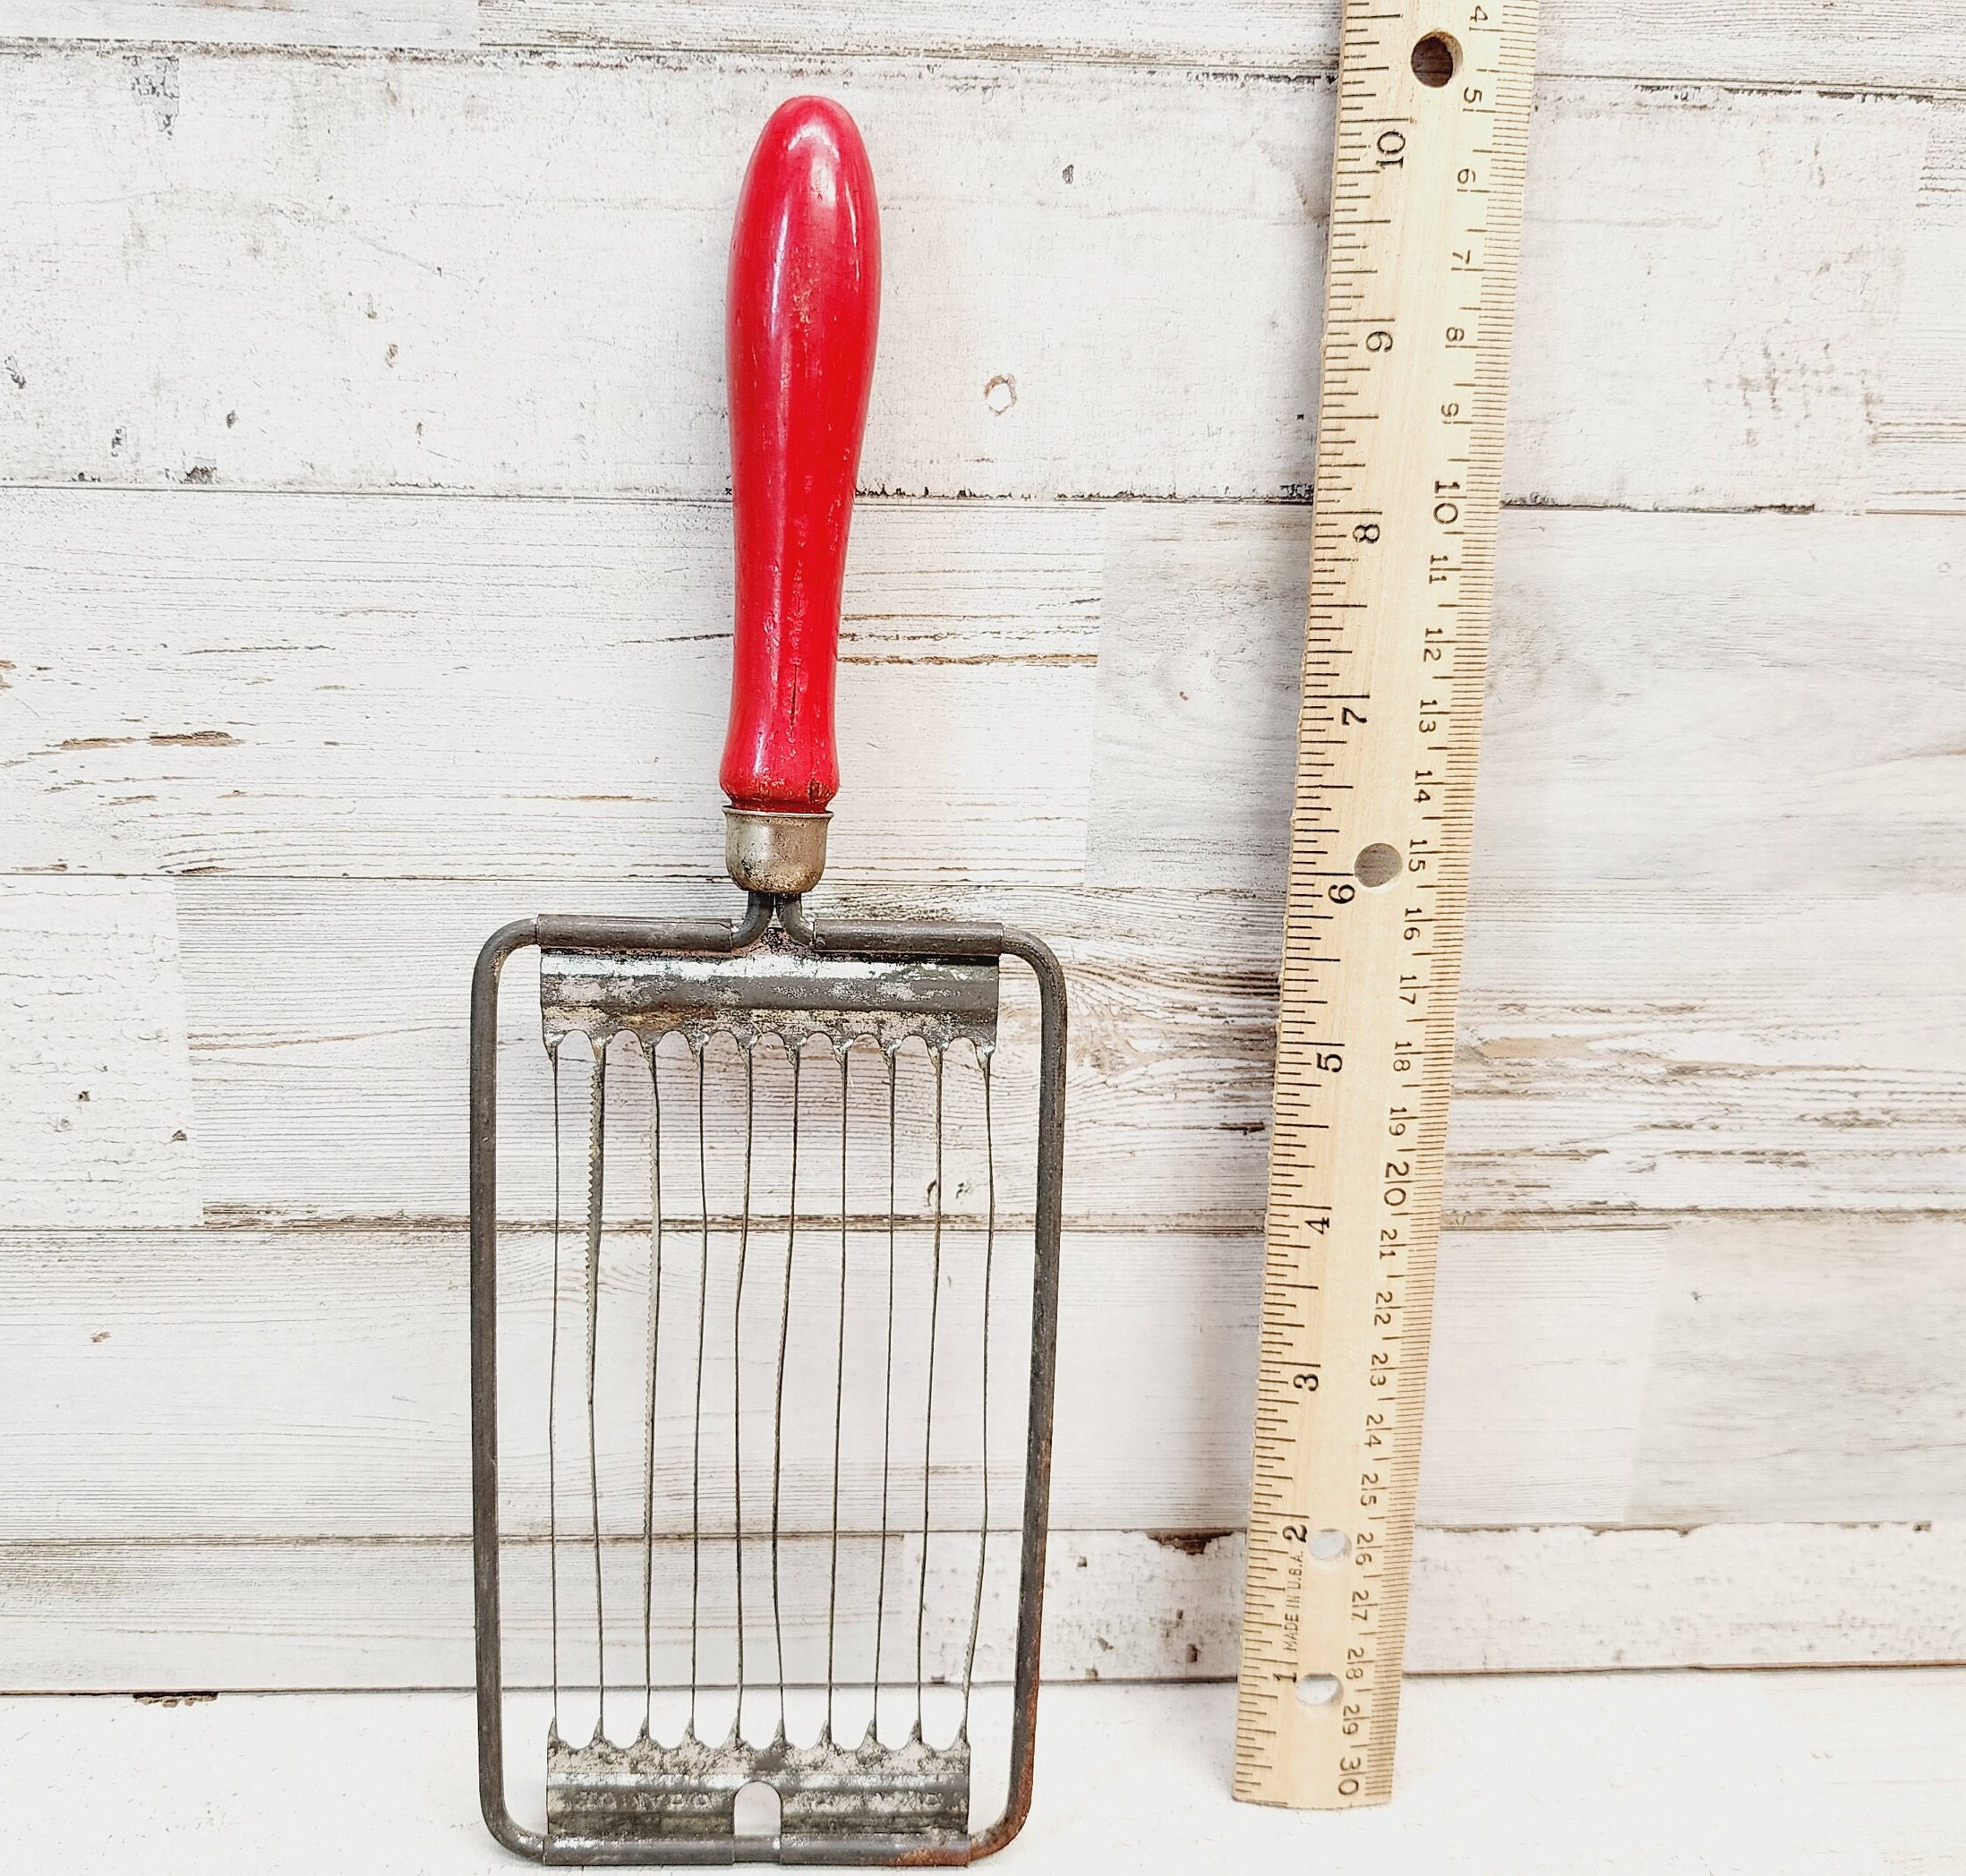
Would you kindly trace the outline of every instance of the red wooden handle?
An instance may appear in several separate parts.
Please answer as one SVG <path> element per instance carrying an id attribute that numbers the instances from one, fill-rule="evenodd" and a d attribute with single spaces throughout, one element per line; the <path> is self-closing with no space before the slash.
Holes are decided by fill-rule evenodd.
<path id="1" fill-rule="evenodd" d="M 880 280 L 878 220 L 871 170 L 857 125 L 838 103 L 811 97 L 791 99 L 774 113 L 758 140 L 742 186 L 731 254 L 726 320 L 736 557 L 733 688 L 720 783 L 733 807 L 774 814 L 824 813 L 840 784 L 834 730 L 834 679 L 844 560 L 876 346 Z"/>

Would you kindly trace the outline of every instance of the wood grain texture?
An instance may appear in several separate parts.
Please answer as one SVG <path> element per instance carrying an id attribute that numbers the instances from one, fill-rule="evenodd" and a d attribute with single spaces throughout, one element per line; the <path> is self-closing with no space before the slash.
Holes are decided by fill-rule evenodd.
<path id="1" fill-rule="evenodd" d="M 199 492 L 12 490 L 5 496 L 16 608 L 7 786 L 29 790 L 7 833 L 11 866 L 99 865 L 39 841 L 49 806 L 116 831 L 115 871 L 148 848 L 155 868 L 385 875 L 710 877 L 719 871 L 709 777 L 728 613 L 727 520 L 694 507 L 346 499 L 320 505 Z M 1722 867 L 1732 891 L 1869 891 L 1905 877 L 1948 888 L 1951 641 L 1924 629 L 1949 603 L 1956 541 L 1950 525 L 1916 519 L 1510 515 L 1505 531 L 1478 877 L 1563 887 L 1669 878 L 1691 863 Z M 849 588 L 848 786 L 838 869 L 849 880 L 987 876 L 1012 885 L 1086 870 L 1094 883 L 1271 888 L 1278 876 L 1307 518 L 1297 509 L 1237 505 L 1040 508 L 870 503 L 856 533 Z M 1789 759 L 1790 725 L 1811 720 L 1816 761 Z M 1151 759 L 1166 787 L 1128 788 L 1126 764 Z"/>
<path id="2" fill-rule="evenodd" d="M 1966 1387 L 1945 1354 L 1958 1338 L 1956 1300 L 1933 1279 L 1960 1232 L 1957 1220 L 1691 1219 L 1449 1233 L 1444 1246 L 1420 1517 L 1432 1525 L 1702 1523 L 1722 1513 L 1795 1522 L 1953 1516 L 1958 1507 L 1956 1451 Z M 461 1229 L 13 1234 L 4 1240 L 1 1386 L 17 1467 L 0 1534 L 12 1540 L 460 1535 L 466 1521 L 464 1258 Z M 1073 1231 L 1065 1247 L 1055 1515 L 1062 1527 L 1226 1529 L 1243 1521 L 1261 1247 L 1253 1237 Z M 515 1531 L 544 1524 L 536 1403 L 544 1398 L 545 1242 L 536 1233 L 515 1239 L 509 1329 L 516 1408 L 507 1465 Z M 646 1250 L 626 1239 L 606 1255 L 609 1335 L 637 1334 Z M 1826 1393 L 1823 1375 L 1862 1374 L 1922 1294 L 1922 1329 L 1894 1372 Z M 948 1408 L 952 1488 L 966 1488 L 970 1415 Z M 1004 1376 L 996 1438 L 1014 1487 L 1014 1367 Z M 640 1398 L 610 1357 L 604 1394 L 637 1425 Z M 625 1448 L 609 1462 L 608 1518 L 637 1473 Z M 1747 1278 L 1765 1264 L 1789 1266 L 1763 1305 Z M 1015 1261 L 1007 1254 L 1000 1307 L 1014 1311 Z"/>
<path id="3" fill-rule="evenodd" d="M 1955 390 L 1966 335 L 1959 311 L 1966 291 L 1966 107 L 1950 99 L 1935 107 L 1911 229 L 1895 333 L 1875 417 L 1872 507 L 1913 512 L 1966 513 L 1966 424 Z"/>
<path id="4" fill-rule="evenodd" d="M 1296 72 L 1336 68 L 1337 6 L 1260 0 L 1226 8 L 1203 0 L 990 0 L 985 4 L 911 4 L 911 0 L 862 0 L 862 4 L 795 4 L 784 0 L 480 0 L 481 31 L 485 45 L 635 47 L 790 54 L 808 57 L 888 54 L 1179 65 Z M 1538 71 L 1546 77 L 1606 76 L 1956 90 L 1965 43 L 1954 23 L 1902 0 L 1757 0 L 1748 6 L 1674 5 L 1668 0 L 1553 0 L 1539 27 Z"/>
<path id="5" fill-rule="evenodd" d="M 26 1689 L 188 1685 L 202 1666 L 201 1686 L 468 1685 L 471 1676 L 470 1547 L 461 1539 L 306 1542 L 0 1545 L 0 1616 L 31 1636 L 26 1654 L 10 1651 L 7 1684 Z M 1058 1532 L 1047 1581 L 1047 1673 L 1058 1679 L 1218 1677 L 1234 1669 L 1234 1619 L 1220 1557 L 1228 1541 L 1184 1549 L 1133 1531 Z M 509 1685 L 544 1685 L 550 1673 L 543 1543 L 509 1543 L 502 1553 L 511 1618 L 506 1631 Z M 980 1671 L 987 1679 L 1008 1678 L 999 1618 L 1012 1607 L 994 1571 Z M 869 1585 L 851 1582 L 842 1641 L 857 1655 L 872 1633 Z M 639 1580 L 639 1545 L 609 1557 L 625 1591 Z M 731 1619 L 728 1594 L 704 1625 L 722 1639 Z M 662 1559 L 663 1573 L 688 1573 L 688 1552 Z M 639 1633 L 622 1668 L 640 1676 Z M 568 1599 L 581 1592 L 577 1566 L 565 1570 Z M 670 1653 L 667 1635 L 662 1669 L 688 1668 Z M 312 1597 L 312 1618 L 298 1606 Z"/>
<path id="6" fill-rule="evenodd" d="M 728 600 L 722 512 L 659 505 L 17 490 L 5 497 L 15 605 L 0 838 L 13 867 L 177 874 L 204 1201 L 228 1217 L 457 1215 L 458 1166 L 430 1146 L 462 1127 L 462 983 L 485 931 L 534 909 L 680 912 L 722 903 L 713 788 Z M 1935 519 L 1519 514 L 1508 516 L 1449 1202 L 1463 1221 L 1603 1211 L 1958 1207 L 1966 982 L 1957 966 L 1952 722 L 1958 648 L 1925 624 L 1947 613 L 1953 524 Z M 1210 1217 L 1243 1229 L 1261 1207 L 1294 644 L 1301 629 L 1304 514 L 1230 504 L 1193 509 L 873 504 L 855 535 L 843 696 L 849 729 L 833 904 L 1022 919 L 1060 944 L 1074 990 L 1072 1211 L 1081 1220 Z M 54 947 L 24 959 L 58 993 L 79 960 Z M 1810 761 L 1793 759 L 1794 724 L 1810 724 Z"/>
<path id="7" fill-rule="evenodd" d="M 246 498 L 101 491 L 93 510 L 69 492 L 13 490 L 19 672 L 4 699 L 11 789 L 28 788 L 3 838 L 11 866 L 319 874 L 718 877 L 723 864 L 716 761 L 728 707 L 731 550 L 728 509 L 697 505 Z M 1090 738 L 1076 727 L 1090 710 L 1098 640 L 1098 545 L 1090 511 L 870 504 L 856 527 L 847 600 L 840 730 L 846 781 L 833 858 L 845 877 L 1031 879 L 1081 871 Z M 581 797 L 579 830 L 561 821 L 567 797 Z"/>
<path id="8" fill-rule="evenodd" d="M 10 0 L 0 33 L 6 39 L 272 47 L 301 48 L 346 47 L 429 50 L 474 46 L 480 39 L 475 0 Z"/>
<path id="9" fill-rule="evenodd" d="M 400 60 L 183 55 L 167 112 L 153 75 L 110 55 L 54 49 L 4 56 L 6 213 L 15 228 L 0 286 L 25 308 L 0 406 L 0 469 L 8 480 L 712 496 L 726 483 L 720 327 L 725 243 L 750 130 L 793 82 L 834 90 L 862 122 L 884 192 L 888 294 L 863 478 L 868 488 L 941 495 L 1279 497 L 1309 485 L 1330 118 L 1329 81 L 1100 65 L 841 61 L 823 68 L 709 55 Z M 1544 86 L 1534 122 L 1507 489 L 1513 499 L 1646 507 L 1863 507 L 1869 483 L 1868 406 L 1885 369 L 1931 107 L 1917 98 L 1560 81 Z"/>
<path id="10" fill-rule="evenodd" d="M 1432 1679 L 1409 1689 L 1399 1804 L 1320 1830 L 1292 1812 L 1227 1802 L 1220 1748 L 1230 1718 L 1224 1689 L 1056 1686 L 1047 1693 L 1031 1820 L 1005 1868 L 1073 1872 L 1119 1866 L 1145 1876 L 1300 1865 L 1312 1855 L 1406 1876 L 1566 1876 L 1582 1867 L 1603 1876 L 1956 1876 L 1957 1762 L 1966 1742 L 1966 1673 L 1928 1671 Z M 116 1876 L 139 1864 L 155 1876 L 204 1876 L 215 1864 L 279 1876 L 313 1876 L 338 1857 L 376 1876 L 500 1876 L 512 1863 L 477 1823 L 466 1694 L 427 1692 L 219 1697 L 217 1701 L 12 1700 L 0 1709 L 0 1725 L 18 1744 L 0 1769 L 0 1795 L 19 1814 L 15 1838 L 24 1866 L 74 1876 Z M 521 1814 L 539 1812 L 543 1703 L 518 1698 L 508 1732 L 512 1786 Z M 1002 1710 L 983 1704 L 979 1758 Z"/>
<path id="11" fill-rule="evenodd" d="M 1966 1661 L 1956 1586 L 1966 1563 L 1966 1531 L 1941 1525 L 1716 1524 L 1690 1530 L 1607 1531 L 1563 1525 L 1471 1531 L 1422 1528 L 1416 1538 L 1408 1670 L 1426 1674 Z M 21 1692 L 468 1685 L 472 1668 L 468 1544 L 449 1537 L 428 1540 L 0 1543 L 0 1614 L 10 1632 L 6 1685 Z M 1221 1679 L 1233 1669 L 1241 1536 L 1060 1530 L 1047 1571 L 1046 1662 L 1050 1680 Z M 510 1645 L 527 1676 L 538 1670 L 542 1634 L 520 1616 Z M 512 1546 L 512 1569 L 533 1572 L 532 1547 Z"/>
<path id="12" fill-rule="evenodd" d="M 459 1535 L 468 1528 L 463 1233 L 121 1234 L 68 1247 L 10 1239 L 7 1400 L 18 1433 L 21 1488 L 5 1514 L 7 1537 Z M 1244 1477 L 1256 1263 L 1249 1243 L 1073 1236 L 1067 1258 L 1054 1513 L 1062 1523 L 1227 1525 Z M 509 1245 L 508 1482 L 512 1531 L 545 1530 L 543 1433 L 548 1298 L 545 1244 L 538 1234 Z M 965 1502 L 976 1389 L 945 1384 L 938 1406 L 954 1519 Z M 608 1336 L 638 1333 L 646 1281 L 633 1242 L 608 1249 Z M 605 1522 L 634 1496 L 638 1456 L 608 1443 Z M 999 1505 L 1013 1505 L 1020 1465 L 1015 1418 L 998 1414 Z M 630 1403 L 610 1426 L 637 1426 L 641 1394 L 609 1365 L 605 1399 Z M 713 1345 L 707 1389 L 727 1420 L 727 1367 Z M 996 1377 L 1001 1407 L 1014 1407 L 1019 1364 L 1005 1361 Z M 850 1393 L 878 1398 L 876 1373 L 854 1370 Z M 1017 1267 L 1006 1255 L 1001 1305 L 1013 1302 Z M 1107 1411 L 1116 1394 L 1133 1399 L 1124 1425 Z M 1129 1377 L 1159 1374 L 1163 1385 L 1144 1394 Z M 719 1246 L 722 1293 L 728 1294 L 729 1246 Z M 792 1508 L 806 1518 L 817 1502 L 808 1493 Z M 952 1343 L 950 1373 L 967 1365 Z"/>
<path id="13" fill-rule="evenodd" d="M 1068 1674 L 1227 1673 L 1241 1518 L 1285 810 L 1329 153 L 1329 10 L 1166 4 L 840 9 L 510 0 L 479 10 L 338 0 L 283 11 L 23 0 L 4 31 L 132 42 L 0 52 L 13 328 L 1 352 L 0 905 L 9 950 L 0 1012 L 1 1411 L 15 1439 L 0 1565 L 11 1684 L 238 1686 L 464 1678 L 461 984 L 483 933 L 519 912 L 722 905 L 712 776 L 729 606 L 719 316 L 728 217 L 750 132 L 787 89 L 832 90 L 862 118 L 885 190 L 891 275 L 869 486 L 1005 501 L 862 501 L 849 578 L 847 783 L 833 904 L 1009 914 L 1058 939 L 1075 1000 L 1061 1521 L 1107 1527 L 1058 1552 L 1051 1659 Z M 1953 1262 L 1966 1198 L 1966 982 L 1958 961 L 1957 518 L 1517 510 L 1507 514 L 1440 1293 L 1412 1658 L 1430 1669 L 1962 1659 Z M 1548 8 L 1508 491 L 1519 503 L 1960 510 L 1959 32 L 1903 4 L 1591 4 Z M 453 47 L 467 30 L 547 48 L 410 57 L 173 53 L 171 39 Z M 1124 505 L 1056 496 L 1260 497 Z"/>
<path id="14" fill-rule="evenodd" d="M 1731 901 L 1661 917 L 1655 896 L 1637 891 L 1483 895 L 1469 954 L 1450 1152 L 1449 1213 L 1464 1225 L 1637 1215 L 1689 1207 L 1722 1212 L 1960 1209 L 1966 1194 L 1959 1143 L 1962 988 L 1928 960 L 1943 958 L 1957 917 L 1946 895 L 1883 897 L 1872 922 L 1843 901 Z M 459 1216 L 464 1099 L 464 986 L 477 944 L 505 919 L 549 908 L 672 915 L 721 901 L 714 890 L 564 882 L 375 885 L 359 892 L 325 883 L 189 882 L 179 884 L 201 1190 L 214 1217 L 267 1221 Z M 1182 893 L 841 892 L 833 902 L 863 909 L 1007 917 L 1045 933 L 1064 958 L 1073 1003 L 1067 1215 L 1087 1225 L 1253 1227 L 1261 1211 L 1275 1006 L 1278 909 L 1274 901 Z M 511 1167 L 536 1173 L 545 1137 L 535 1032 L 519 968 L 509 1000 L 504 1063 L 515 1104 Z M 1030 1125 L 1030 1003 L 1012 980 L 1001 1117 L 1010 1141 Z M 1835 975 L 1839 961 L 1867 986 L 1854 1006 Z"/>
<path id="15" fill-rule="evenodd" d="M 1227 10 L 1203 0 L 987 0 L 987 4 L 868 0 L 857 4 L 796 4 L 788 0 L 231 0 L 218 6 L 177 0 L 13 0 L 4 38 L 295 47 L 620 48 L 823 58 L 897 56 L 1111 64 L 1320 74 L 1336 67 L 1337 6 L 1256 0 Z M 1966 40 L 1951 20 L 1902 0 L 1763 0 L 1743 6 L 1670 4 L 1670 0 L 1562 0 L 1548 8 L 1539 36 L 1539 69 L 1547 77 L 1611 77 L 1834 85 L 1929 91 L 1957 90 Z"/>
<path id="16" fill-rule="evenodd" d="M 1722 1505 L 1729 1519 L 1774 1523 L 1821 1514 L 1832 1495 L 1842 1519 L 1957 1518 L 1966 1508 L 1966 1392 L 1957 1385 L 1958 1352 L 1966 1326 L 1966 1287 L 1960 1283 L 1961 1221 L 1909 1218 L 1841 1241 L 1785 1219 L 1752 1234 L 1714 1235 L 1690 1258 L 1680 1241 L 1668 1249 L 1628 1515 L 1637 1520 L 1692 1521 Z M 1841 1309 L 1823 1314 L 1821 1300 L 1833 1293 L 1845 1299 Z M 1881 1437 L 1893 1416 L 1901 1418 L 1902 1437 Z"/>
<path id="17" fill-rule="evenodd" d="M 1864 894 L 1916 879 L 1919 891 L 1956 890 L 1950 857 L 1958 759 L 1945 696 L 1956 648 L 1928 625 L 1950 609 L 1961 540 L 1950 524 L 1907 519 L 1516 514 L 1504 516 L 1477 823 L 1476 893 L 1683 881 L 1689 898 L 1774 893 Z M 1283 864 L 1308 530 L 1294 511 L 1188 505 L 1105 511 L 1107 580 L 1087 875 L 1097 883 L 1269 887 Z M 1167 783 L 1151 796 L 1123 786 L 1128 769 L 1151 758 Z M 1809 725 L 1808 758 L 1797 759 L 1797 723 Z"/>
<path id="18" fill-rule="evenodd" d="M 461 1534 L 469 1526 L 463 1232 L 215 1232 L 8 1242 L 7 1408 L 18 1430 L 21 1489 L 5 1514 L 4 1535 L 283 1537 Z M 1256 1263 L 1248 1242 L 1073 1235 L 1067 1258 L 1054 1510 L 1062 1523 L 1228 1525 L 1244 1471 Z M 546 1241 L 536 1233 L 509 1243 L 508 1515 L 515 1534 L 545 1527 L 543 1429 L 549 1297 Z M 974 1474 L 961 1464 L 975 1426 L 973 1364 L 952 1343 L 939 1411 L 955 1517 Z M 645 1309 L 645 1251 L 631 1241 L 608 1248 L 608 1338 L 637 1336 Z M 638 1456 L 609 1441 L 604 1522 L 635 1497 Z M 639 1425 L 641 1388 L 610 1360 L 603 1395 L 624 1430 Z M 1015 1504 L 1018 1421 L 998 1414 L 999 1505 Z M 728 1427 L 728 1367 L 713 1345 L 705 1389 Z M 996 1377 L 1001 1408 L 1014 1407 L 1020 1364 L 1005 1360 Z M 878 1401 L 877 1374 L 862 1365 L 848 1392 Z M 898 1343 L 913 1394 L 895 1398 L 919 1409 L 919 1363 Z M 680 1453 L 663 1461 L 664 1492 L 675 1466 L 687 1515 L 687 1467 Z M 1000 1307 L 1014 1304 L 1017 1266 L 1006 1253 Z M 730 1245 L 717 1247 L 720 1295 L 728 1296 Z M 1133 1397 L 1124 1425 L 1107 1411 L 1117 1395 Z M 1149 1394 L 1128 1380 L 1143 1373 L 1164 1377 Z M 571 1301 L 563 1309 L 563 1337 L 579 1317 Z M 793 1507 L 807 1518 L 817 1502 L 809 1491 Z M 578 1287 L 575 1258 L 562 1284 Z M 760 1283 L 774 1270 L 760 1249 Z"/>
<path id="19" fill-rule="evenodd" d="M 0 878 L 0 1114 L 4 1114 L 8 1149 L 0 1160 L 0 1213 L 11 1225 L 80 1229 L 190 1224 L 202 1215 L 195 1150 L 189 1142 L 193 1101 L 175 902 L 168 883 L 154 880 Z"/>

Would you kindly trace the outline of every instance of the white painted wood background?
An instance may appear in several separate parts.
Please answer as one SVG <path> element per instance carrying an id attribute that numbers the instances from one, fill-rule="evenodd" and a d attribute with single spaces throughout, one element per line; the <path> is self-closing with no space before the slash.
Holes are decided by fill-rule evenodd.
<path id="1" fill-rule="evenodd" d="M 1314 1814 L 1227 1802 L 1233 1699 L 1225 1685 L 1050 1686 L 1046 1692 L 1030 1822 L 994 1866 L 1014 1876 L 1190 1876 L 1190 1872 L 1363 1866 L 1389 1876 L 1960 1876 L 1959 1762 L 1966 1740 L 1966 1670 L 1930 1668 L 1851 1673 L 1756 1672 L 1440 1678 L 1408 1685 L 1402 1701 L 1399 1795 L 1390 1806 Z M 0 1795 L 10 1799 L 16 1866 L 69 1876 L 208 1876 L 215 1868 L 271 1876 L 328 1876 L 352 1867 L 390 1876 L 509 1876 L 515 1865 L 476 1821 L 468 1696 L 454 1692 L 0 1700 Z M 511 1738 L 531 1744 L 545 1722 L 535 1703 L 521 1701 Z M 985 1712 L 977 1736 L 994 1744 L 998 1716 Z"/>
<path id="2" fill-rule="evenodd" d="M 24 1688 L 457 1684 L 468 1676 L 463 1202 L 464 991 L 480 939 L 506 917 L 721 902 L 714 781 L 727 656 L 722 254 L 744 154 L 777 99 L 821 88 L 867 131 L 883 193 L 887 295 L 842 677 L 846 784 L 832 903 L 1001 910 L 1054 936 L 1073 982 L 1073 1099 L 1050 1665 L 1055 1674 L 1218 1676 L 1232 1668 L 1332 94 L 1333 9 L 1264 0 L 6 0 L 0 7 L 0 1685 Z M 1966 1659 L 1966 28 L 1909 0 L 1547 0 L 1532 150 L 1498 616 L 1411 1642 L 1414 1666 L 1439 1670 Z"/>

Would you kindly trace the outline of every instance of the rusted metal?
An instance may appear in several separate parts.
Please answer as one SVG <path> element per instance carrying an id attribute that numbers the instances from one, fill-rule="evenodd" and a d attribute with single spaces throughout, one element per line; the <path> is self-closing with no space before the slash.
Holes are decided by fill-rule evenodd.
<path id="1" fill-rule="evenodd" d="M 537 920 L 511 923 L 492 935 L 482 949 L 474 972 L 470 1026 L 469 1128 L 471 1368 L 474 1633 L 481 1812 L 494 1838 L 513 1853 L 540 1860 L 546 1850 L 543 1836 L 520 1826 L 511 1816 L 505 1793 L 498 1480 L 497 1246 L 496 1195 L 498 991 L 502 969 L 512 955 L 538 942 Z"/>
<path id="2" fill-rule="evenodd" d="M 550 1837 L 558 1851 L 652 1840 L 695 1843 L 736 1837 L 737 1795 L 749 1784 L 768 1784 L 781 1799 L 777 1861 L 836 1860 L 817 1853 L 849 1848 L 858 1852 L 902 1835 L 927 1847 L 958 1848 L 967 1842 L 970 1752 L 966 1739 L 940 1749 L 916 1738 L 893 1747 L 869 1736 L 849 1747 L 825 1739 L 802 1746 L 779 1738 L 761 1747 L 735 1737 L 713 1745 L 690 1738 L 669 1746 L 644 1737 L 624 1747 L 603 1741 L 577 1748 L 556 1741 L 549 1748 L 547 1797 Z"/>
<path id="3" fill-rule="evenodd" d="M 569 1033 L 583 1033 L 599 1048 L 624 1031 L 650 1045 L 674 1032 L 698 1047 L 714 1034 L 730 1034 L 747 1045 L 770 1034 L 794 1049 L 813 1037 L 824 1037 L 840 1050 L 863 1038 L 889 1050 L 913 1037 L 937 1050 L 962 1039 L 986 1050 L 996 1044 L 999 975 L 995 961 L 932 958 L 859 958 L 816 953 L 779 935 L 776 942 L 726 958 L 612 951 L 600 953 L 551 951 L 542 957 L 542 1019 L 548 1046 Z"/>

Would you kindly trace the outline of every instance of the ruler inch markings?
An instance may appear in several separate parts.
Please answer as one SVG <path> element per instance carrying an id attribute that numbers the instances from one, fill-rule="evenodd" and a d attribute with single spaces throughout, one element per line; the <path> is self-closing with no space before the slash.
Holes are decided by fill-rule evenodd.
<path id="1" fill-rule="evenodd" d="M 1312 563 L 1286 911 L 1235 1774 L 1239 1799 L 1298 1807 L 1340 1808 L 1387 1802 L 1392 1788 L 1482 696 L 1483 693 L 1537 0 L 1350 0 L 1342 20 L 1311 537 Z M 1423 81 L 1415 47 L 1444 38 L 1453 67 L 1442 83 L 1438 45 Z"/>

